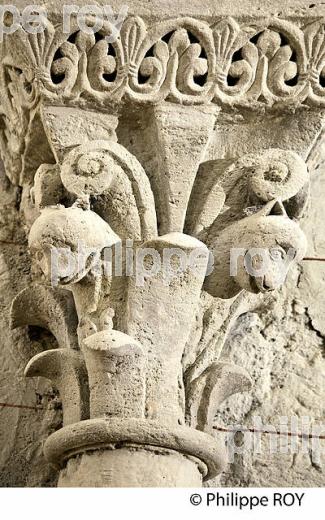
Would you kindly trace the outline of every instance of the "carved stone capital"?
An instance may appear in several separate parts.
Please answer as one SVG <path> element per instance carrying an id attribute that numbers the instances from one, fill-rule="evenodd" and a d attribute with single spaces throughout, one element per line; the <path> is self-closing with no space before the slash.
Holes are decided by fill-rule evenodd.
<path id="1" fill-rule="evenodd" d="M 58 388 L 63 406 L 63 427 L 49 437 L 44 447 L 46 458 L 60 470 L 60 486 L 196 486 L 220 473 L 226 465 L 225 449 L 211 427 L 219 405 L 232 394 L 250 390 L 251 380 L 245 369 L 223 360 L 222 351 L 232 324 L 240 314 L 257 305 L 265 294 L 282 286 L 291 267 L 305 256 L 307 242 L 298 222 L 306 208 L 309 190 L 308 157 L 322 131 L 325 102 L 325 62 L 324 19 L 304 17 L 189 16 L 169 17 L 167 12 L 160 20 L 129 14 L 117 38 L 111 41 L 114 28 L 109 20 L 94 35 L 82 32 L 75 17 L 66 33 L 57 10 L 39 35 L 20 30 L 5 37 L 2 44 L 0 142 L 8 179 L 22 188 L 23 202 L 21 209 L 26 225 L 35 284 L 19 293 L 11 306 L 12 327 L 36 325 L 49 329 L 59 346 L 33 356 L 26 368 L 26 377 L 46 376 Z M 304 119 L 308 137 L 300 129 Z"/>

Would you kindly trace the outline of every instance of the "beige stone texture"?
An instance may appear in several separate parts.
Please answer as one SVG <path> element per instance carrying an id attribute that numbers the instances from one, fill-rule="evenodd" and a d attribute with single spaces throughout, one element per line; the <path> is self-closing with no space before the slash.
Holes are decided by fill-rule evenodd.
<path id="1" fill-rule="evenodd" d="M 324 5 L 300 0 L 284 1 L 155 1 L 131 0 L 116 37 L 115 23 L 108 19 L 94 35 L 81 30 L 79 18 L 72 17 L 68 33 L 62 26 L 63 1 L 41 1 L 48 14 L 42 33 L 32 34 L 19 28 L 0 42 L 0 359 L 0 486 L 76 487 L 324 486 L 324 439 L 301 439 L 301 433 L 324 435 L 325 350 L 324 299 L 325 238 L 323 220 L 325 190 L 324 171 L 325 62 Z M 252 432 L 237 429 L 278 430 L 283 427 L 294 436 L 261 433 L 259 446 L 251 447 Z M 114 0 L 110 4 L 116 15 L 121 6 Z M 15 3 L 22 10 L 29 2 L 20 0 Z"/>

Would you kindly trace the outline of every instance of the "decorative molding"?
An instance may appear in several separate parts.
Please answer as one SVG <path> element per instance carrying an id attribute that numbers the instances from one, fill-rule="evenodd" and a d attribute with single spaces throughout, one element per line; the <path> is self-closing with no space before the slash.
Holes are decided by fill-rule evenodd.
<path id="1" fill-rule="evenodd" d="M 43 34 L 28 34 L 21 29 L 6 37 L 4 42 L 1 80 L 5 104 L 13 108 L 18 92 L 26 107 L 32 107 L 41 95 L 55 104 L 76 104 L 86 106 L 94 103 L 105 110 L 119 103 L 123 98 L 139 103 L 156 103 L 164 100 L 184 104 L 202 104 L 213 102 L 223 106 L 290 106 L 294 108 L 300 105 L 324 106 L 325 100 L 324 69 L 325 63 L 324 20 L 296 23 L 278 18 L 261 19 L 247 24 L 231 18 L 224 18 L 211 25 L 192 18 L 183 18 L 163 21 L 149 26 L 139 17 L 131 17 L 124 22 L 120 35 L 114 43 L 108 43 L 104 38 L 112 34 L 112 27 L 108 21 L 97 34 L 87 34 L 80 31 L 75 20 L 71 24 L 70 34 L 65 34 L 60 26 L 54 27 L 49 21 Z"/>
<path id="2" fill-rule="evenodd" d="M 112 113 L 125 103 L 144 105 L 155 105 L 164 101 L 185 105 L 215 104 L 226 110 L 247 109 L 257 111 L 294 111 L 298 108 L 325 108 L 325 46 L 324 33 L 325 23 L 323 19 L 303 23 L 273 18 L 263 19 L 247 24 L 228 17 L 211 24 L 191 18 L 167 20 L 148 26 L 140 17 L 131 17 L 124 22 L 118 39 L 111 44 L 106 41 L 104 36 L 110 36 L 114 28 L 107 21 L 96 35 L 83 33 L 78 29 L 77 21 L 72 19 L 70 34 L 64 33 L 61 25 L 53 26 L 49 20 L 43 33 L 29 34 L 21 29 L 10 35 L 6 35 L 2 47 L 2 65 L 0 71 L 0 120 L 0 146 L 10 151 L 11 155 L 3 154 L 13 181 L 16 177 L 15 172 L 24 170 L 26 153 L 34 147 L 30 135 L 41 124 L 34 111 L 40 101 L 57 106 L 77 106 Z M 44 150 L 50 163 L 50 150 Z"/>

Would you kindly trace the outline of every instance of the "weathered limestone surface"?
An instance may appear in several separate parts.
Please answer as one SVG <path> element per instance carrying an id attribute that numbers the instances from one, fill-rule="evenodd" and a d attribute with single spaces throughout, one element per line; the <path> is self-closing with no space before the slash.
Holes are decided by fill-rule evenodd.
<path id="1" fill-rule="evenodd" d="M 252 416 L 260 416 L 266 430 L 272 425 L 279 429 L 281 417 L 297 416 L 297 430 L 302 431 L 302 417 L 306 417 L 306 424 L 324 424 L 324 406 L 322 402 L 325 387 L 324 372 L 324 290 L 324 264 L 316 262 L 304 262 L 291 273 L 286 285 L 276 295 L 264 302 L 258 312 L 249 312 L 240 318 L 231 332 L 225 351 L 225 356 L 230 358 L 237 364 L 243 364 L 254 379 L 253 393 L 231 398 L 224 404 L 215 421 L 215 425 L 238 424 L 252 427 Z M 324 468 L 324 441 L 320 442 L 322 452 L 319 459 L 313 460 L 311 451 L 303 454 L 301 450 L 301 441 L 298 441 L 298 453 L 270 453 L 270 436 L 266 435 L 262 437 L 261 453 L 254 454 L 250 452 L 243 456 L 238 454 L 221 481 L 222 485 L 247 486 L 324 486 L 325 481 Z M 308 213 L 301 226 L 309 238 L 308 256 L 324 257 L 325 241 L 322 210 L 325 191 L 324 172 L 324 164 L 320 161 L 311 183 L 311 195 Z M 281 444 L 284 448 L 291 443 L 292 439 L 284 439 Z M 291 428 L 289 418 L 288 423 L 284 422 L 284 431 Z M 278 447 L 281 442 L 277 439 Z"/>
<path id="2" fill-rule="evenodd" d="M 254 417 L 259 416 L 266 428 L 279 426 L 279 417 L 288 417 L 287 430 L 292 417 L 308 417 L 308 424 L 324 423 L 324 263 L 304 260 L 305 256 L 325 257 L 323 206 L 325 191 L 322 139 L 325 112 L 324 63 L 324 6 L 305 2 L 240 2 L 185 2 L 145 2 L 133 0 L 119 40 L 108 45 L 102 37 L 112 31 L 108 23 L 96 38 L 80 33 L 74 21 L 69 40 L 60 30 L 60 2 L 43 2 L 51 15 L 43 38 L 18 32 L 5 38 L 1 49 L 0 132 L 1 144 L 0 249 L 1 353 L 0 401 L 17 407 L 0 407 L 0 465 L 2 486 L 194 486 L 219 484 L 231 486 L 320 486 L 324 484 L 324 455 L 267 452 L 271 436 L 263 435 L 261 454 L 247 450 L 226 464 L 225 449 L 226 435 L 217 428 L 231 429 L 237 423 L 252 429 Z M 117 278 L 105 270 L 106 252 L 127 257 L 129 239 L 134 240 L 132 255 L 139 255 L 151 276 L 138 277 L 123 270 Z M 167 248 L 195 257 L 195 264 L 178 273 L 176 259 L 168 258 L 176 276 L 166 284 L 164 271 L 150 272 L 151 263 L 143 254 L 147 247 L 161 263 Z M 268 259 L 268 271 L 258 275 L 262 257 L 257 256 L 252 275 L 247 266 L 253 248 L 263 248 Z M 58 264 L 53 274 L 53 249 L 64 248 L 74 266 L 68 273 L 65 260 Z M 230 276 L 233 248 L 240 248 L 235 275 Z M 215 254 L 215 270 L 206 277 L 209 266 L 208 249 Z M 81 266 L 78 262 L 80 241 L 86 249 Z M 118 11 L 120 2 L 111 1 L 112 9 Z"/>

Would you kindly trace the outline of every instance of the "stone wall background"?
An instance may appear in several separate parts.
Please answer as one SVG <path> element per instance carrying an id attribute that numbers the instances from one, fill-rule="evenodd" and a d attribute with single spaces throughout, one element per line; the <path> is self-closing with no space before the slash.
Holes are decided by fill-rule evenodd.
<path id="1" fill-rule="evenodd" d="M 264 301 L 258 311 L 247 313 L 239 318 L 226 345 L 223 356 L 246 368 L 255 382 L 252 393 L 234 396 L 226 401 L 215 420 L 216 428 L 237 424 L 252 427 L 253 416 L 260 416 L 264 424 L 278 427 L 280 416 L 308 417 L 311 423 L 325 423 L 324 409 L 325 395 L 325 262 L 304 262 L 291 273 L 286 287 Z M 60 402 L 56 393 L 45 379 L 29 380 L 23 377 L 24 367 L 30 358 L 54 341 L 38 328 L 10 331 L 9 326 L 9 307 L 15 295 L 31 281 L 23 216 L 17 209 L 24 207 L 26 195 L 8 183 L 1 165 L 0 175 L 0 403 L 40 407 L 36 410 L 4 407 L 0 406 L 0 486 L 53 486 L 56 482 L 56 474 L 43 459 L 42 444 L 51 432 L 59 427 L 61 419 Z M 312 460 L 311 453 L 299 454 L 281 453 L 269 454 L 270 435 L 262 435 L 262 453 L 247 452 L 243 455 L 238 455 L 218 481 L 208 483 L 229 486 L 323 486 L 325 482 L 324 454 L 320 460 Z M 313 173 L 310 207 L 302 225 L 309 240 L 308 256 L 325 256 L 324 202 L 325 198 L 325 165 L 320 164 Z M 325 440 L 320 446 L 325 450 Z"/>

